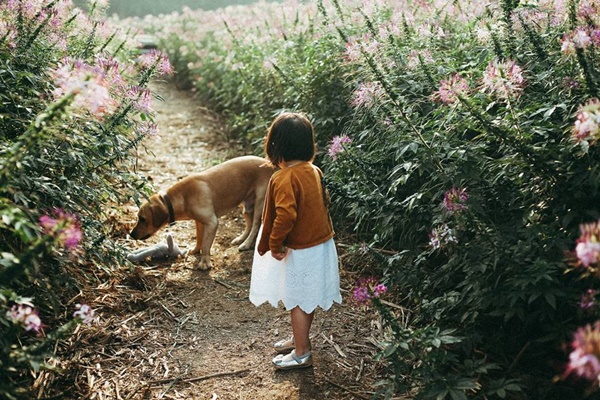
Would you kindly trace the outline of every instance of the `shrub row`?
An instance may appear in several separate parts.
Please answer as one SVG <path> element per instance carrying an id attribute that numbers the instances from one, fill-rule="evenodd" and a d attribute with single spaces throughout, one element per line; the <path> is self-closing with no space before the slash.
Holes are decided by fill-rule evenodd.
<path id="1" fill-rule="evenodd" d="M 32 398 L 30 371 L 53 367 L 52 355 L 58 340 L 65 337 L 81 322 L 92 323 L 98 315 L 80 298 L 74 301 L 81 288 L 126 262 L 114 233 L 117 205 L 145 192 L 147 184 L 134 172 L 134 156 L 140 140 L 156 130 L 149 107 L 151 95 L 147 85 L 152 76 L 169 71 L 171 67 L 164 54 L 157 52 L 139 56 L 135 63 L 135 41 L 124 31 L 110 28 L 106 23 L 102 8 L 93 2 L 88 12 L 72 7 L 69 0 L 2 1 L 0 8 L 0 374 L 0 398 Z"/>

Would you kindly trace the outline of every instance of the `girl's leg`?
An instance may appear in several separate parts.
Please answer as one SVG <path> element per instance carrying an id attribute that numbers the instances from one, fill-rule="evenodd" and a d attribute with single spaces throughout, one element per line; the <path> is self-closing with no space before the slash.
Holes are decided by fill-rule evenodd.
<path id="1" fill-rule="evenodd" d="M 290 311 L 292 329 L 294 338 L 295 350 L 297 356 L 303 356 L 311 350 L 311 346 L 309 337 L 309 333 L 314 316 L 314 311 L 309 314 L 305 313 L 300 307 L 295 307 Z"/>

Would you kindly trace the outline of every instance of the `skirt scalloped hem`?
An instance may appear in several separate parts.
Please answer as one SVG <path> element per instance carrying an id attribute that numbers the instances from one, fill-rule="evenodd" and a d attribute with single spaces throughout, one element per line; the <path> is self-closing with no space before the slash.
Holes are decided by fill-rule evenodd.
<path id="1" fill-rule="evenodd" d="M 326 242 L 310 248 L 297 250 L 290 249 L 285 259 L 281 261 L 276 260 L 269 252 L 261 257 L 255 249 L 253 262 L 249 298 L 254 305 L 259 306 L 267 302 L 276 308 L 282 303 L 287 311 L 299 306 L 305 312 L 310 313 L 318 307 L 326 311 L 335 303 L 342 303 L 341 295 L 337 253 L 333 239 Z"/>
<path id="2" fill-rule="evenodd" d="M 304 304 L 292 303 L 287 303 L 282 300 L 275 301 L 271 301 L 267 299 L 261 300 L 255 298 L 251 299 L 252 304 L 258 307 L 265 304 L 268 304 L 275 308 L 279 308 L 280 304 L 284 306 L 285 310 L 289 311 L 296 307 L 300 307 L 305 313 L 310 314 L 318 308 L 324 311 L 328 311 L 332 307 L 334 303 L 341 304 L 342 302 L 341 295 L 340 298 L 324 304 L 308 305 Z"/>

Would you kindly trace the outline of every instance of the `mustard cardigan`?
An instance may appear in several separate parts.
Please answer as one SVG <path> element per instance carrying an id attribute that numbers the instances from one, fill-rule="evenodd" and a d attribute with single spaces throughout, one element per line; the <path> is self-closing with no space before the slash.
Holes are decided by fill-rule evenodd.
<path id="1" fill-rule="evenodd" d="M 258 252 L 262 255 L 270 250 L 275 253 L 281 253 L 284 246 L 294 249 L 302 249 L 312 247 L 327 241 L 335 235 L 327 207 L 324 202 L 323 193 L 321 182 L 322 172 L 310 162 L 302 162 L 295 165 L 283 168 L 275 172 L 270 179 L 263 209 L 263 229 L 257 248 Z"/>

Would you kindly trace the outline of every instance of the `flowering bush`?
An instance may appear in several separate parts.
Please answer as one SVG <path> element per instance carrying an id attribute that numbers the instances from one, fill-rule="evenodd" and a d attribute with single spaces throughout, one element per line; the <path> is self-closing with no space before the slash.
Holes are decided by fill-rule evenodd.
<path id="1" fill-rule="evenodd" d="M 320 152 L 316 161 L 323 167 L 332 197 L 332 213 L 338 229 L 347 229 L 378 254 L 378 270 L 391 293 L 400 293 L 414 313 L 409 326 L 400 326 L 383 306 L 378 308 L 395 335 L 381 355 L 389 364 L 389 379 L 381 394 L 407 393 L 418 398 L 582 398 L 584 391 L 562 378 L 564 370 L 548 366 L 567 363 L 567 355 L 559 350 L 573 331 L 595 321 L 578 307 L 593 302 L 587 284 L 569 269 L 563 254 L 571 252 L 579 225 L 600 217 L 600 171 L 598 164 L 599 5 L 596 0 L 482 2 L 427 0 L 376 2 L 324 0 L 313 3 L 288 2 L 229 8 L 208 13 L 186 11 L 165 19 L 148 18 L 144 22 L 159 37 L 172 58 L 181 60 L 174 69 L 187 73 L 199 96 L 230 118 L 232 133 L 259 145 L 271 118 L 282 109 L 305 111 L 315 122 Z M 588 264 L 597 258 L 595 240 L 591 234 L 576 245 Z"/>
<path id="2" fill-rule="evenodd" d="M 353 291 L 352 299 L 355 305 L 363 305 L 370 304 L 372 300 L 380 297 L 383 293 L 387 292 L 387 287 L 382 283 L 378 283 L 378 279 L 372 276 L 371 277 L 363 278 L 358 281 L 356 287 Z"/>
<path id="3" fill-rule="evenodd" d="M 169 71 L 170 65 L 164 53 L 151 53 L 135 64 L 132 38 L 107 24 L 102 12 L 107 2 L 91 2 L 89 13 L 73 7 L 70 0 L 16 0 L 0 2 L 0 220 L 0 377 L 0 398 L 30 398 L 31 369 L 50 368 L 47 361 L 56 347 L 56 341 L 67 335 L 80 323 L 92 323 L 96 312 L 83 303 L 69 313 L 62 313 L 66 303 L 79 292 L 79 288 L 101 268 L 107 272 L 125 261 L 124 253 L 115 243 L 109 218 L 114 206 L 144 192 L 145 182 L 135 174 L 133 161 L 138 143 L 153 130 L 153 117 L 149 108 L 150 92 L 146 86 L 152 77 Z"/>
<path id="4" fill-rule="evenodd" d="M 568 362 L 564 374 L 565 378 L 576 376 L 588 382 L 589 392 L 593 393 L 597 391 L 600 381 L 600 319 L 578 328 L 574 333 Z M 581 272 L 583 276 L 595 280 L 600 277 L 600 220 L 596 222 L 580 224 L 580 237 L 576 240 L 575 253 L 576 259 L 575 269 Z M 599 291 L 591 288 L 582 293 L 578 306 L 588 315 L 595 317 L 598 306 L 596 301 Z"/>

